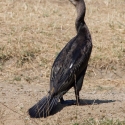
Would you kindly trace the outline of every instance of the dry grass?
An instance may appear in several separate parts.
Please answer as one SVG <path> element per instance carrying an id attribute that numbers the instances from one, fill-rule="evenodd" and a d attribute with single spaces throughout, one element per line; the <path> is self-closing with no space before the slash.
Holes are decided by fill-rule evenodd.
<path id="1" fill-rule="evenodd" d="M 71 38 L 76 34 L 75 29 L 74 23 L 76 16 L 76 12 L 74 8 L 68 0 L 12 0 L 0 0 L 0 82 L 11 83 L 13 84 L 18 83 L 24 83 L 40 84 L 44 81 L 45 82 L 49 82 L 50 71 L 53 62 L 55 58 L 60 51 Z M 86 22 L 89 28 L 92 35 L 93 43 L 94 47 L 93 48 L 92 54 L 89 65 L 90 65 L 90 70 L 88 70 L 87 77 L 89 77 L 89 73 L 95 69 L 111 70 L 115 71 L 123 69 L 125 70 L 125 10 L 124 8 L 125 4 L 125 0 L 102 0 L 104 1 L 96 0 L 95 1 L 89 0 L 85 0 L 87 8 L 86 18 Z"/>
<path id="2" fill-rule="evenodd" d="M 53 61 L 58 53 L 64 46 L 75 34 L 74 23 L 76 15 L 74 8 L 68 1 L 64 0 L 63 2 L 58 0 L 48 1 L 43 0 L 29 1 L 25 1 L 23 0 L 19 1 L 9 0 L 1 1 L 1 5 L 0 12 L 1 12 L 0 19 L 1 34 L 0 47 L 0 68 L 6 70 L 9 62 L 9 68 L 16 70 L 21 67 L 22 68 L 41 67 L 47 75 L 49 75 L 51 66 Z M 124 2 L 123 0 L 119 2 L 118 0 L 112 1 L 107 0 L 103 1 L 96 1 L 94 2 L 90 0 L 86 2 L 87 6 L 86 23 L 87 23 L 92 35 L 94 47 L 90 62 L 93 67 L 101 68 L 105 68 L 109 67 L 111 68 L 115 68 L 114 64 L 120 66 L 124 67 L 125 63 L 125 26 L 124 22 L 125 18 L 125 12 L 123 9 Z M 4 66 L 7 64 L 6 69 Z"/>

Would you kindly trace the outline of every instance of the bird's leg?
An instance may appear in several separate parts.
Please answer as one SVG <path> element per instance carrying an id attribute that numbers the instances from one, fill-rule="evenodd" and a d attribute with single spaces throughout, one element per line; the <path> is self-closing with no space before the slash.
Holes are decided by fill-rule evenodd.
<path id="1" fill-rule="evenodd" d="M 74 86 L 76 99 L 76 105 L 79 105 L 80 103 L 79 95 L 79 91 L 77 87 L 76 76 L 75 74 L 74 76 L 75 82 Z"/>
<path id="2" fill-rule="evenodd" d="M 75 85 L 74 87 L 75 91 L 76 101 L 76 105 L 79 105 L 80 104 L 79 91 L 77 90 L 77 86 Z"/>
<path id="3" fill-rule="evenodd" d="M 70 105 L 74 105 L 75 103 L 75 101 L 73 100 L 66 100 L 64 101 L 63 97 L 60 98 L 60 102 L 61 104 Z"/>
<path id="4" fill-rule="evenodd" d="M 60 99 L 60 103 L 63 104 L 64 100 L 62 96 Z"/>

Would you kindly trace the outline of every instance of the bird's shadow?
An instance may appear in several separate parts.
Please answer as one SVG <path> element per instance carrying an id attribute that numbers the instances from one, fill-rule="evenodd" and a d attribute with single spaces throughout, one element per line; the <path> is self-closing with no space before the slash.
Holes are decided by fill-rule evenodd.
<path id="1" fill-rule="evenodd" d="M 80 103 L 79 107 L 80 106 L 92 105 L 96 105 L 99 104 L 97 105 L 105 103 L 111 103 L 116 101 L 114 100 L 97 100 L 99 99 L 95 100 L 82 100 L 81 98 Z M 59 101 L 57 105 L 55 108 L 54 107 L 50 115 L 52 115 L 56 114 L 56 113 L 61 111 L 64 107 L 70 106 L 72 105 L 63 104 L 62 105 Z M 71 100 L 72 101 L 76 102 L 75 101 L 75 100 Z M 70 100 L 66 100 L 69 101 L 70 101 Z"/>

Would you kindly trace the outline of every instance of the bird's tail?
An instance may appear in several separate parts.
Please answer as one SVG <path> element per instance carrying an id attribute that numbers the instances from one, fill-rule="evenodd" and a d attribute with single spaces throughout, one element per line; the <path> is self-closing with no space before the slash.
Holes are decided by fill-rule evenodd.
<path id="1" fill-rule="evenodd" d="M 52 96 L 53 95 L 49 95 L 44 97 L 40 100 L 40 101 L 28 110 L 30 117 L 35 118 L 45 117 L 49 116 L 51 112 L 53 107 L 57 105 L 58 101 L 58 97 Z"/>

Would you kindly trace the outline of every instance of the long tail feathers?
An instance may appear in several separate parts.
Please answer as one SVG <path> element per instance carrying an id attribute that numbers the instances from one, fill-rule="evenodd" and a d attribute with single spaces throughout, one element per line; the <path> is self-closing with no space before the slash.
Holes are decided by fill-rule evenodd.
<path id="1" fill-rule="evenodd" d="M 30 117 L 35 118 L 45 117 L 49 116 L 51 112 L 53 107 L 57 105 L 58 101 L 58 97 L 53 97 L 50 95 L 43 97 L 40 101 L 28 110 Z"/>

